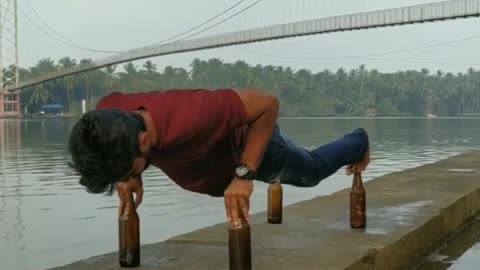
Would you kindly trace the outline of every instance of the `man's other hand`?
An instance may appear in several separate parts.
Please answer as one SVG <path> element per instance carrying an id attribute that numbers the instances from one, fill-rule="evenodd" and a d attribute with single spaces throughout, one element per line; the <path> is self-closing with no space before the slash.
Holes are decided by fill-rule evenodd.
<path id="1" fill-rule="evenodd" d="M 126 182 L 122 182 L 117 185 L 117 192 L 120 199 L 119 210 L 119 216 L 129 213 L 132 209 L 136 209 L 141 203 L 143 198 L 143 185 L 141 175 L 137 175 L 129 178 Z M 134 204 L 133 197 L 133 193 L 136 193 L 135 200 Z"/>
<path id="2" fill-rule="evenodd" d="M 235 222 L 239 221 L 239 218 L 243 217 L 248 220 L 249 220 L 250 197 L 253 191 L 253 182 L 249 180 L 243 180 L 235 178 L 230 184 L 224 193 L 224 197 L 226 213 L 228 221 L 232 221 Z"/>

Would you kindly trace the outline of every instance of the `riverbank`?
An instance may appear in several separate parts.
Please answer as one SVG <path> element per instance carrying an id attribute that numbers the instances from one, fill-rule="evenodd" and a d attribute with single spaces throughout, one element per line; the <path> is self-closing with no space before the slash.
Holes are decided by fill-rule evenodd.
<path id="1" fill-rule="evenodd" d="M 254 269 L 402 269 L 413 266 L 439 246 L 444 240 L 477 214 L 480 207 L 480 152 L 474 152 L 439 161 L 435 163 L 379 177 L 366 183 L 368 216 L 367 230 L 350 230 L 348 221 L 349 188 L 327 195 L 285 207 L 283 225 L 266 225 L 266 217 L 264 212 L 252 215 L 252 244 Z M 219 224 L 172 238 L 164 242 L 142 246 L 142 269 L 228 269 L 227 229 L 225 224 Z M 73 263 L 56 269 L 68 270 L 79 269 L 120 269 L 117 262 L 117 253 L 114 252 Z"/>

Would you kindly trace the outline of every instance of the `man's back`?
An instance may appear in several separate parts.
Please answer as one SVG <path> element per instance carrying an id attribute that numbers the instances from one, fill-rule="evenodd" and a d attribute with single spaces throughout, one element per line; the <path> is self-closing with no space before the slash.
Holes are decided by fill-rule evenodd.
<path id="1" fill-rule="evenodd" d="M 114 93 L 102 99 L 96 109 L 104 109 L 115 108 L 127 111 L 144 110 L 150 114 L 158 137 L 158 143 L 155 148 L 152 164 L 158 167 L 180 186 L 188 190 L 208 194 L 214 196 L 222 196 L 225 189 L 231 181 L 245 144 L 246 128 L 245 124 L 246 118 L 245 111 L 241 100 L 237 93 L 229 89 L 221 89 L 214 91 L 199 89 L 187 90 L 171 90 L 163 92 L 157 91 L 145 93 L 130 94 Z"/>

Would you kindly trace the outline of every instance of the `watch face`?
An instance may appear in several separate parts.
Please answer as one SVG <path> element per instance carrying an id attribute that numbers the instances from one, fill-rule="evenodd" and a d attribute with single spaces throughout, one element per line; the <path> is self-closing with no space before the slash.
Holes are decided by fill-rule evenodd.
<path id="1" fill-rule="evenodd" d="M 249 171 L 248 168 L 245 167 L 245 166 L 241 166 L 236 169 L 236 174 L 241 177 L 245 176 L 248 172 Z"/>

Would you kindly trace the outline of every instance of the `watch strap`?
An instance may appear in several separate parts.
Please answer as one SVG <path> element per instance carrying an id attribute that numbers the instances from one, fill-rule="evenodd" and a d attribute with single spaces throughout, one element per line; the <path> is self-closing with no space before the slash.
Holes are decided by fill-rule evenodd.
<path id="1" fill-rule="evenodd" d="M 238 175 L 236 171 L 235 172 L 235 177 L 239 179 L 246 180 L 254 180 L 256 176 L 256 172 L 247 165 L 243 163 L 236 168 L 242 167 L 247 169 L 247 173 L 243 175 Z"/>

